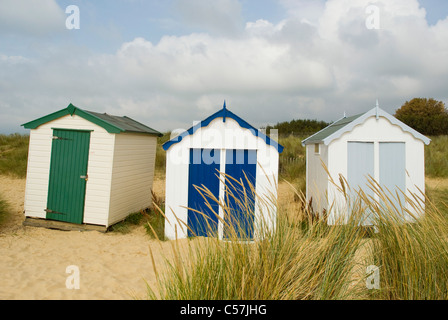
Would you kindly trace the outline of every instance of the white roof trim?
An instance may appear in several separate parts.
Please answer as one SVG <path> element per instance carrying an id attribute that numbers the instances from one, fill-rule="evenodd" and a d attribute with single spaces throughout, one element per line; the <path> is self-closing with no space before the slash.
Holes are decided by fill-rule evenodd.
<path id="1" fill-rule="evenodd" d="M 343 134 L 352 130 L 356 126 L 363 123 L 367 118 L 380 116 L 385 118 L 389 120 L 393 124 L 399 126 L 402 130 L 411 134 L 417 139 L 422 140 L 427 146 L 431 140 L 425 136 L 410 127 L 397 119 L 377 106 L 369 111 L 354 120 L 334 133 L 323 139 L 323 144 L 327 145 L 335 139 L 339 138 Z"/>

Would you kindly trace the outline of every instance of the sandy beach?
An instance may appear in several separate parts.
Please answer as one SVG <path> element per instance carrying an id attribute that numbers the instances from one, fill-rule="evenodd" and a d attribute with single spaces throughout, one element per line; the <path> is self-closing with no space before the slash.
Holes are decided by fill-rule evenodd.
<path id="1" fill-rule="evenodd" d="M 130 233 L 123 234 L 116 232 L 103 233 L 96 231 L 63 231 L 21 225 L 24 219 L 23 206 L 25 187 L 25 179 L 0 176 L 0 194 L 9 202 L 10 218 L 0 230 L 0 299 L 21 300 L 127 300 L 147 298 L 147 283 L 156 290 L 156 279 L 150 253 L 151 249 L 158 273 L 162 274 L 167 259 L 171 259 L 173 251 L 173 243 L 169 241 L 155 241 L 147 235 L 143 226 L 133 227 Z M 291 185 L 284 181 L 279 183 L 278 191 L 279 205 L 289 214 L 297 212 L 299 203 L 294 200 L 294 194 Z M 66 272 L 68 267 L 73 265 L 79 268 L 80 289 L 67 289 L 66 280 L 73 275 Z M 185 258 L 190 245 L 195 245 L 197 240 L 178 240 L 176 245 Z M 153 188 L 158 197 L 164 198 L 164 178 L 156 176 Z M 427 179 L 427 184 L 434 188 L 447 187 L 447 179 Z"/>
<path id="2" fill-rule="evenodd" d="M 151 247 L 156 265 L 163 266 L 166 258 L 172 250 L 170 242 L 160 242 L 150 239 L 143 227 L 135 227 L 128 235 L 115 232 L 103 233 L 96 231 L 63 231 L 23 226 L 23 203 L 25 187 L 25 180 L 1 176 L 0 181 L 0 193 L 8 201 L 12 217 L 0 231 L 0 299 L 146 299 L 146 282 L 151 285 L 155 285 L 155 276 L 148 247 Z M 66 273 L 67 266 L 76 265 L 79 269 L 80 289 L 67 289 L 66 281 L 73 273 Z M 154 182 L 154 187 L 163 197 L 163 180 Z M 179 241 L 182 245 L 186 241 Z"/>
<path id="3" fill-rule="evenodd" d="M 170 241 L 158 242 L 147 235 L 143 226 L 136 227 L 126 234 L 115 232 L 102 233 L 97 231 L 62 231 L 21 225 L 24 219 L 23 210 L 25 179 L 0 176 L 0 193 L 8 203 L 12 216 L 0 231 L 0 299 L 24 299 L 29 300 L 56 299 L 60 300 L 77 299 L 97 300 L 126 299 L 147 299 L 146 282 L 155 289 L 156 280 L 149 249 L 151 248 L 158 272 L 161 272 L 166 261 L 172 254 L 172 245 Z M 70 265 L 76 265 L 79 269 L 80 289 L 67 289 L 66 280 L 73 274 L 65 272 Z M 289 205 L 294 204 L 290 186 L 281 182 L 279 193 Z M 164 197 L 164 179 L 156 176 L 153 189 L 159 197 Z M 180 252 L 188 252 L 187 247 L 193 243 L 188 240 L 179 240 Z"/>

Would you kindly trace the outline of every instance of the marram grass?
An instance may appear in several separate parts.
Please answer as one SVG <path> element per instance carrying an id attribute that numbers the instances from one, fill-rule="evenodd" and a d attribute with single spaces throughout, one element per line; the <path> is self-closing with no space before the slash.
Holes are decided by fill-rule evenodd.
<path id="1" fill-rule="evenodd" d="M 381 287 L 377 292 L 371 292 L 373 297 L 382 299 L 431 300 L 448 300 L 448 222 L 445 215 L 424 195 L 409 197 L 405 197 L 406 204 L 404 203 L 398 208 L 393 207 L 394 199 L 383 194 L 382 206 L 372 203 L 372 199 L 364 199 L 373 210 L 376 217 L 376 225 L 378 229 L 369 251 L 369 257 L 373 263 L 380 267 Z M 400 212 L 408 213 L 408 221 L 404 222 Z M 372 184 L 372 188 L 380 188 L 377 184 Z M 412 212 L 421 212 L 418 216 L 410 212 Z M 415 209 L 409 212 L 408 208 Z M 426 206 L 422 205 L 423 199 Z"/>
<path id="2" fill-rule="evenodd" d="M 348 199 L 349 188 L 341 178 L 339 189 L 349 201 L 353 201 L 348 220 L 330 227 L 324 219 L 315 218 L 299 222 L 297 217 L 310 216 L 309 208 L 303 207 L 301 212 L 288 212 L 279 206 L 274 232 L 262 230 L 263 237 L 257 240 L 239 239 L 235 241 L 221 241 L 217 237 L 199 238 L 189 241 L 187 255 L 179 249 L 178 240 L 171 241 L 174 259 L 167 259 L 167 266 L 163 273 L 159 272 L 161 266 L 154 266 L 158 282 L 155 288 L 148 288 L 148 298 L 153 299 L 193 299 L 220 300 L 265 299 L 269 300 L 292 299 L 443 299 L 448 299 L 448 222 L 438 208 L 422 195 L 405 196 L 405 202 L 397 204 L 392 194 L 372 180 L 370 187 L 375 193 L 374 197 L 359 191 L 357 199 Z M 371 264 L 379 268 L 379 289 L 369 289 L 365 286 L 368 275 L 365 268 Z M 361 224 L 367 211 L 373 216 L 377 232 L 367 234 Z M 421 210 L 421 216 L 412 216 L 417 209 Z M 412 218 L 407 221 L 402 216 L 403 212 Z M 297 196 L 303 200 L 303 194 L 297 191 Z M 276 204 L 273 198 L 264 200 Z M 224 210 L 226 203 L 220 203 Z M 427 207 L 421 205 L 423 199 Z M 236 230 L 234 234 L 242 234 Z"/>
<path id="3" fill-rule="evenodd" d="M 363 233 L 357 226 L 355 217 L 344 226 L 329 228 L 323 220 L 317 221 L 306 229 L 300 228 L 288 218 L 286 213 L 279 210 L 274 232 L 267 228 L 268 224 L 260 224 L 262 229 L 257 231 L 260 236 L 253 240 L 244 238 L 242 230 L 232 230 L 231 234 L 240 236 L 230 241 L 219 240 L 218 237 L 199 238 L 188 242 L 188 255 L 181 257 L 182 253 L 176 245 L 177 240 L 172 240 L 173 258 L 169 260 L 167 269 L 161 275 L 159 266 L 155 266 L 158 282 L 157 288 L 147 288 L 151 299 L 204 299 L 208 300 L 247 299 L 255 300 L 302 299 L 354 299 L 365 289 L 359 284 L 364 279 L 354 276 L 353 271 L 357 263 L 355 256 L 363 240 Z M 227 228 L 241 228 L 236 224 L 228 224 Z M 229 210 L 225 203 L 219 203 L 224 211 Z M 267 203 L 273 199 L 263 199 Z M 203 193 L 210 196 L 204 188 Z"/>

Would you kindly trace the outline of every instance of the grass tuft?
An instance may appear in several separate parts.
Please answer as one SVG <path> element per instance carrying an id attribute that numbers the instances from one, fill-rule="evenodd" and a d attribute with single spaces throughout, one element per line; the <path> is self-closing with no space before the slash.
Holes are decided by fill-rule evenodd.
<path id="1" fill-rule="evenodd" d="M 2 198 L 0 194 L 0 227 L 6 222 L 9 216 L 9 207 L 7 202 L 3 199 Z"/>

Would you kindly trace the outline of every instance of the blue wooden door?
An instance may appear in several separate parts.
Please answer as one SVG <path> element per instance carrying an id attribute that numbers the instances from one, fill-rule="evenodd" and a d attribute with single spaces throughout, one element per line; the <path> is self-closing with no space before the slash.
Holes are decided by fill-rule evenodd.
<path id="1" fill-rule="evenodd" d="M 373 196 L 374 192 L 368 186 L 368 180 L 370 175 L 374 179 L 374 142 L 348 142 L 348 153 L 347 166 L 348 172 L 347 181 L 352 191 L 350 195 L 349 213 L 350 215 L 352 210 L 359 210 L 363 205 L 358 196 L 358 192 L 361 190 L 368 195 Z M 362 224 L 371 224 L 370 212 L 365 212 Z"/>
<path id="2" fill-rule="evenodd" d="M 198 190 L 198 188 L 207 188 L 216 199 L 219 199 L 219 188 L 220 182 L 219 178 L 220 162 L 220 150 L 208 149 L 190 149 L 189 179 L 188 196 L 188 236 L 208 236 L 212 235 L 216 236 L 218 223 L 219 205 L 217 201 L 212 199 L 212 197 L 207 195 L 204 191 Z"/>
<path id="3" fill-rule="evenodd" d="M 225 172 L 226 176 L 225 183 L 225 199 L 228 210 L 224 213 L 224 222 L 223 237 L 228 238 L 237 237 L 243 239 L 252 239 L 254 232 L 254 221 L 255 195 L 254 191 L 256 182 L 256 175 L 257 155 L 256 150 L 226 150 L 226 155 Z"/>
<path id="4" fill-rule="evenodd" d="M 404 205 L 404 195 L 401 191 L 405 192 L 406 188 L 406 166 L 405 143 L 401 142 L 381 142 L 379 145 L 379 165 L 380 169 L 379 176 L 379 182 L 382 187 L 385 188 L 385 192 L 389 193 L 388 190 L 394 195 L 390 198 L 393 204 L 398 208 L 400 208 L 399 200 Z"/>

